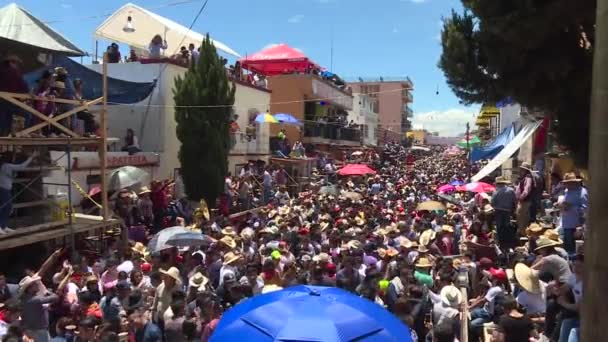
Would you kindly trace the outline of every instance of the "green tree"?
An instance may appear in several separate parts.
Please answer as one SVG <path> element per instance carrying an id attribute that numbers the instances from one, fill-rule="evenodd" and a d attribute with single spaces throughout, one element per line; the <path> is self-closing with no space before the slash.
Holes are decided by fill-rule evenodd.
<path id="1" fill-rule="evenodd" d="M 218 54 L 208 35 L 201 45 L 199 63 L 190 67 L 183 77 L 177 77 L 173 90 L 175 105 L 175 117 L 177 124 L 176 134 L 181 144 L 178 156 L 181 164 L 181 174 L 189 200 L 197 201 L 204 198 L 211 206 L 223 191 L 224 178 L 228 172 L 228 164 L 227 160 L 230 147 L 230 136 L 229 129 L 235 93 L 235 85 L 228 80 L 223 60 Z M 207 106 L 203 108 L 191 106 Z"/>
<path id="2" fill-rule="evenodd" d="M 443 71 L 451 88 L 464 104 L 496 102 L 510 96 L 522 105 L 550 116 L 554 121 L 558 141 L 568 147 L 579 164 L 586 164 L 588 151 L 588 135 L 593 51 L 596 1 L 550 0 L 522 0 L 502 1 L 462 0 L 464 11 L 461 15 L 453 11 L 451 17 L 444 19 L 441 40 L 443 51 L 438 65 Z"/>

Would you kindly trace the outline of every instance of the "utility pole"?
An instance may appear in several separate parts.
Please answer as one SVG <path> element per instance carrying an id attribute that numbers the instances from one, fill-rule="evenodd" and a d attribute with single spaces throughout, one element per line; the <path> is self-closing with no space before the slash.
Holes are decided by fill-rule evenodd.
<path id="1" fill-rule="evenodd" d="M 608 325 L 608 308 L 604 299 L 608 290 L 608 259 L 604 250 L 608 241 L 608 230 L 604 229 L 608 221 L 608 178 L 605 173 L 608 168 L 608 159 L 605 154 L 608 149 L 608 0 L 597 1 L 594 47 L 594 56 L 590 124 L 590 145 L 589 160 L 590 182 L 590 202 L 585 243 L 585 258 L 584 299 L 582 303 L 581 323 L 582 321 L 581 341 L 601 341 L 606 339 L 606 332 L 602 329 Z"/>
<path id="2" fill-rule="evenodd" d="M 466 124 L 466 133 L 465 137 L 466 141 L 467 157 L 467 182 L 471 182 L 471 169 L 470 150 L 470 126 L 468 121 Z"/>

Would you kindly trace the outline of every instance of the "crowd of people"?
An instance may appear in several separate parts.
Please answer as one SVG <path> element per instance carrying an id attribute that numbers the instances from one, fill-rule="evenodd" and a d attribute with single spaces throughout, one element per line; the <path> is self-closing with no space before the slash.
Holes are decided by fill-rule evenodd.
<path id="1" fill-rule="evenodd" d="M 494 180 L 498 188 L 492 193 L 462 192 L 440 196 L 436 190 L 443 184 L 466 181 L 467 163 L 464 157 L 444 154 L 442 149 L 412 152 L 399 145 L 390 144 L 370 162 L 378 174 L 337 178 L 336 192 L 310 190 L 295 194 L 285 191 L 283 169 L 250 165 L 238 177 L 246 184 L 248 177 L 262 177 L 261 203 L 269 203 L 234 222 L 216 211 L 168 209 L 174 201 L 171 181 L 157 182 L 135 194 L 126 190 L 119 194 L 116 210 L 123 220 L 136 219 L 147 223 L 154 233 L 171 225 L 190 225 L 210 238 L 204 246 L 147 250 L 148 235 L 132 236 L 129 245 L 114 242 L 97 259 L 71 256 L 57 249 L 38 270 L 26 270 L 18 284 L 11 284 L 0 274 L 0 335 L 4 341 L 117 341 L 122 337 L 129 341 L 208 341 L 224 312 L 251 297 L 300 284 L 340 287 L 385 307 L 410 328 L 413 341 L 454 341 L 468 335 L 469 342 L 485 338 L 494 341 L 578 341 L 579 305 L 581 301 L 584 258 L 576 244 L 585 230 L 586 191 L 580 179 L 569 173 L 549 192 L 543 192 L 534 172 L 524 163 L 517 183 L 503 177 Z M 226 178 L 226 192 L 234 196 L 233 178 Z M 531 214 L 530 207 L 537 207 L 536 215 Z M 324 165 L 317 172 L 323 177 Z M 164 222 L 171 211 L 171 222 Z"/>

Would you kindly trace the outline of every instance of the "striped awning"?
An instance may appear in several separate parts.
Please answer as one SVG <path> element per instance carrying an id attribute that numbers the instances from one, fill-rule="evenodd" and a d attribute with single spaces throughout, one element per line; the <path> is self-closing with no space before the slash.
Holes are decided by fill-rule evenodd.
<path id="1" fill-rule="evenodd" d="M 477 117 L 475 124 L 478 126 L 486 126 L 490 125 L 490 118 Z"/>
<path id="2" fill-rule="evenodd" d="M 501 115 L 500 114 L 500 112 L 498 108 L 494 106 L 482 106 L 480 113 L 478 117 L 481 118 L 489 118 L 493 117 Z"/>

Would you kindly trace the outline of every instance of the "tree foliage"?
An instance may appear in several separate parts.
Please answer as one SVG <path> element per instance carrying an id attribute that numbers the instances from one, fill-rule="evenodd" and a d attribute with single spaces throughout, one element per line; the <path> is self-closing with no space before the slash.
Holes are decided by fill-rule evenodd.
<path id="1" fill-rule="evenodd" d="M 512 0 L 508 1 L 462 0 L 464 9 L 462 14 L 453 11 L 451 17 L 444 19 L 441 40 L 443 50 L 439 63 L 451 88 L 464 104 L 497 102 L 509 96 L 521 104 L 533 110 L 538 110 L 555 119 L 557 139 L 570 150 L 579 163 L 585 164 L 587 159 L 590 101 L 596 1 L 560 0 Z"/>
<path id="2" fill-rule="evenodd" d="M 181 144 L 178 156 L 181 164 L 181 174 L 189 200 L 197 201 L 204 198 L 211 205 L 223 191 L 224 178 L 228 171 L 228 164 L 227 160 L 230 147 L 229 125 L 233 111 L 231 107 L 234 103 L 235 85 L 228 80 L 222 59 L 218 54 L 208 35 L 203 42 L 200 51 L 200 58 L 198 64 L 193 64 L 183 77 L 176 77 L 173 91 L 175 104 L 175 117 L 177 124 L 176 134 Z M 189 107 L 183 106 L 210 106 L 205 108 Z"/>

